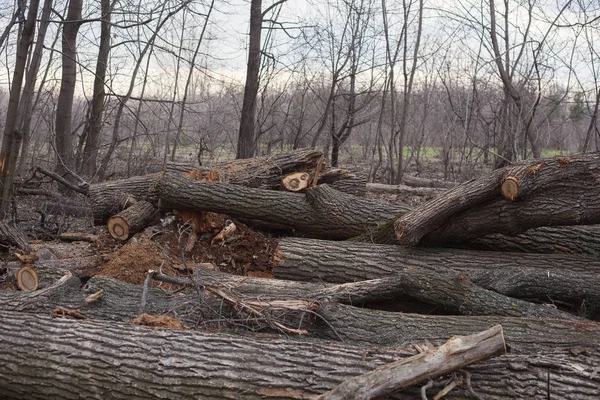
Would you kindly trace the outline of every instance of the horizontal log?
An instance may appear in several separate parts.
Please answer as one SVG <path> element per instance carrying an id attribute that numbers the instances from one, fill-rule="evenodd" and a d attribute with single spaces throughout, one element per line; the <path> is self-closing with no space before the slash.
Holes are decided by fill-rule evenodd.
<path id="1" fill-rule="evenodd" d="M 161 200 L 161 208 L 168 210 L 201 210 L 227 214 L 237 218 L 257 219 L 290 226 L 306 234 L 317 237 L 346 238 L 362 233 L 406 211 L 405 207 L 385 204 L 343 193 L 324 185 L 311 188 L 304 194 L 256 189 L 221 183 L 211 183 L 199 182 L 176 173 L 166 173 L 160 183 L 159 188 Z"/>
<path id="2" fill-rule="evenodd" d="M 600 225 L 586 225 L 583 226 L 541 227 L 532 229 L 515 236 L 500 234 L 489 235 L 466 242 L 462 242 L 457 246 L 469 248 L 500 251 L 534 253 L 554 253 L 600 255 Z"/>
<path id="3" fill-rule="evenodd" d="M 404 248 L 400 246 L 371 244 L 356 242 L 342 242 L 297 238 L 283 238 L 279 242 L 275 252 L 273 271 L 275 278 L 291 280 L 340 283 L 387 277 L 404 271 L 445 273 L 449 270 L 462 275 L 468 280 L 482 287 L 512 297 L 543 302 L 559 301 L 571 304 L 578 310 L 592 318 L 597 318 L 600 311 L 600 263 L 596 257 L 552 254 L 544 255 L 475 251 L 471 250 L 428 248 Z"/>
<path id="4" fill-rule="evenodd" d="M 160 397 L 172 399 L 198 398 L 233 399 L 248 398 L 307 399 L 330 390 L 347 378 L 360 375 L 381 366 L 416 353 L 413 348 L 359 346 L 333 342 L 294 341 L 276 338 L 218 334 L 184 330 L 152 329 L 114 322 L 65 320 L 0 310 L 0 373 L 3 377 L 0 387 L 0 396 L 13 399 L 81 398 L 109 392 L 114 399 L 146 399 Z M 472 390 L 488 399 L 547 398 L 549 384 L 552 395 L 559 398 L 596 399 L 600 392 L 593 371 L 597 367 L 596 342 L 588 356 L 561 353 L 557 351 L 528 355 L 509 354 L 470 368 Z M 465 398 L 466 390 L 459 388 L 449 393 L 448 398 Z"/>
<path id="5" fill-rule="evenodd" d="M 456 183 L 445 181 L 436 180 L 427 178 L 423 178 L 409 175 L 403 175 L 402 180 L 407 186 L 418 187 L 436 188 L 447 189 L 453 188 L 456 184 Z"/>
<path id="6" fill-rule="evenodd" d="M 131 206 L 117 214 L 109 218 L 107 222 L 107 227 L 110 234 L 113 238 L 121 240 L 126 240 L 134 234 L 143 229 L 158 216 L 158 210 L 154 205 L 144 200 L 140 200 Z"/>
<path id="7" fill-rule="evenodd" d="M 402 245 L 416 245 L 423 238 L 428 242 L 464 241 L 495 233 L 502 233 L 515 235 L 534 227 L 600 223 L 600 187 L 597 182 L 600 171 L 600 155 L 593 153 L 568 158 L 558 157 L 541 161 L 537 160 L 523 162 L 502 169 L 496 170 L 481 178 L 461 184 L 430 201 L 419 206 L 395 221 L 396 236 Z M 514 194 L 515 201 L 507 200 L 501 189 L 507 178 L 518 179 L 521 186 L 520 194 Z"/>
<path id="8" fill-rule="evenodd" d="M 443 193 L 444 189 L 424 187 L 413 187 L 405 185 L 391 185 L 376 183 L 367 183 L 367 191 L 375 193 L 381 193 L 394 194 L 409 195 L 427 197 L 434 197 L 442 193 Z"/>

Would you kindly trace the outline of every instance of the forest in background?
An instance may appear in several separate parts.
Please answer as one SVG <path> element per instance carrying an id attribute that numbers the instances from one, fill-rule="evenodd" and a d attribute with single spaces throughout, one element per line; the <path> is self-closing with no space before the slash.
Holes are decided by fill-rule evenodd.
<path id="1" fill-rule="evenodd" d="M 341 163 L 367 167 L 370 180 L 397 184 L 408 166 L 421 174 L 423 160 L 438 159 L 444 179 L 461 180 L 472 177 L 480 166 L 498 167 L 514 161 L 545 155 L 592 151 L 600 149 L 597 121 L 599 97 L 597 43 L 600 25 L 599 5 L 592 1 L 460 1 L 447 5 L 437 1 L 336 0 L 296 2 L 251 0 L 239 4 L 209 1 L 124 2 L 115 0 L 5 1 L 0 6 L 0 90 L 4 199 L 12 176 L 22 175 L 30 166 L 44 165 L 73 180 L 75 175 L 91 182 L 114 177 L 127 177 L 158 169 L 169 160 L 209 162 L 225 158 L 244 157 L 310 146 L 322 149 L 333 167 Z"/>

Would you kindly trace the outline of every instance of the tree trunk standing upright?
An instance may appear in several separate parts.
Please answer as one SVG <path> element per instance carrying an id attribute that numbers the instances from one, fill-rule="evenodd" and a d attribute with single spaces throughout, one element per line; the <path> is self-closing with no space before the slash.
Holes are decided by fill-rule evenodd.
<path id="1" fill-rule="evenodd" d="M 4 132 L 0 154 L 0 168 L 1 172 L 0 183 L 2 186 L 2 197 L 0 200 L 0 218 L 3 219 L 7 216 L 9 209 L 13 186 L 15 169 L 21 141 L 21 133 L 18 129 L 17 120 L 22 85 L 26 64 L 28 52 L 33 40 L 35 29 L 36 18 L 39 5 L 39 0 L 30 0 L 28 16 L 24 24 L 17 50 L 16 59 L 9 99 Z"/>
<path id="2" fill-rule="evenodd" d="M 42 11 L 35 47 L 26 76 L 26 79 L 19 110 L 17 126 L 21 128 L 22 141 L 20 157 L 18 167 L 14 174 L 19 175 L 23 174 L 26 163 L 31 135 L 31 123 L 34 106 L 34 95 L 38 72 L 39 72 L 47 29 L 50 23 L 50 14 L 52 10 L 53 0 L 45 0 Z"/>
<path id="3" fill-rule="evenodd" d="M 110 51 L 111 17 L 111 7 L 110 0 L 101 0 L 101 32 L 99 49 L 95 75 L 93 94 L 91 108 L 88 121 L 86 122 L 85 133 L 86 141 L 81 161 L 81 172 L 91 178 L 96 172 L 96 162 L 98 154 L 100 133 L 102 126 L 102 120 L 105 96 L 105 79 Z"/>
<path id="4" fill-rule="evenodd" d="M 73 170 L 72 125 L 72 110 L 77 71 L 76 64 L 76 40 L 79 28 L 81 24 L 82 8 L 82 0 L 70 0 L 66 19 L 63 26 L 62 47 L 62 74 L 61 85 L 56 113 L 55 138 L 56 152 L 57 160 L 56 171 L 61 175 Z"/>
<path id="5" fill-rule="evenodd" d="M 251 158 L 254 154 L 254 136 L 255 122 L 256 100 L 259 87 L 260 57 L 261 48 L 262 11 L 262 0 L 251 0 L 249 46 L 247 72 L 240 124 L 236 158 Z"/>

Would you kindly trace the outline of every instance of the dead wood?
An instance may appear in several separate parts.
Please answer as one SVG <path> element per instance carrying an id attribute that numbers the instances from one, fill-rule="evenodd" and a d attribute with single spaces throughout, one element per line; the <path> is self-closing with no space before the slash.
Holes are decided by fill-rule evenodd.
<path id="1" fill-rule="evenodd" d="M 418 275 L 422 273 L 445 274 L 452 271 L 470 282 L 489 290 L 512 297 L 535 302 L 570 304 L 573 310 L 592 318 L 597 318 L 600 311 L 600 263 L 596 257 L 568 255 L 544 255 L 491 252 L 455 249 L 421 248 L 407 248 L 391 245 L 381 245 L 353 242 L 339 242 L 298 238 L 282 238 L 276 248 L 273 269 L 274 276 L 279 279 L 303 281 L 340 283 L 383 278 L 410 271 Z"/>
<path id="2" fill-rule="evenodd" d="M 125 323 L 51 318 L 28 314 L 0 311 L 0 359 L 0 373 L 3 377 L 0 392 L 3 397 L 19 399 L 79 398 L 110 390 L 112 398 L 139 399 L 154 398 L 162 393 L 171 399 L 198 398 L 258 398 L 262 397 L 288 399 L 309 398 L 332 389 L 348 378 L 361 375 L 382 365 L 417 354 L 414 348 L 360 346 L 333 342 L 296 341 L 263 335 L 259 337 L 206 333 L 188 330 L 150 329 Z M 542 338 L 536 352 L 525 354 L 516 352 L 470 367 L 472 391 L 488 399 L 541 398 L 547 394 L 549 376 L 552 394 L 561 398 L 596 399 L 600 392 L 594 372 L 597 367 L 598 339 L 582 345 L 566 333 L 574 328 L 564 327 L 561 343 L 578 343 L 566 351 L 548 346 Z M 531 325 L 557 323 L 550 320 L 522 321 L 523 333 L 533 340 Z M 464 398 L 467 392 L 463 387 L 449 393 L 448 398 Z M 414 344 L 426 342 L 433 333 L 426 333 Z M 71 354 L 85 353 L 85 364 Z M 401 322 L 403 315 L 397 314 L 390 324 Z M 506 342 L 511 347 L 510 335 L 505 327 Z M 464 330 L 475 331 L 466 324 Z M 130 382 L 147 382 L 141 386 Z M 23 376 L 23 371 L 27 371 L 27 380 Z M 544 335 L 541 329 L 536 335 Z"/>
<path id="3" fill-rule="evenodd" d="M 91 243 L 98 245 L 101 243 L 99 236 L 92 234 L 80 232 L 66 232 L 59 235 L 57 239 L 68 242 L 83 241 Z"/>
<path id="4" fill-rule="evenodd" d="M 158 204 L 158 194 L 156 188 L 161 175 L 160 173 L 141 176 L 95 184 L 90 185 L 88 195 L 91 201 L 92 212 L 95 224 L 103 224 L 112 216 L 120 212 L 132 203 L 128 199 L 132 197 L 137 200 L 144 200 L 152 204 Z"/>
<path id="5" fill-rule="evenodd" d="M 350 378 L 329 392 L 317 397 L 318 400 L 340 400 L 347 399 L 368 400 L 386 395 L 396 391 L 400 391 L 425 381 L 454 372 L 471 364 L 483 361 L 507 353 L 501 325 L 497 325 L 487 330 L 473 335 L 454 337 L 438 348 L 428 349 L 417 355 L 410 357 L 379 367 L 375 370 L 357 377 Z"/>
<path id="6" fill-rule="evenodd" d="M 600 225 L 586 225 L 584 226 L 542 227 L 531 229 L 516 236 L 512 236 L 501 234 L 494 234 L 486 236 L 466 242 L 462 242 L 457 246 L 468 248 L 497 251 L 533 253 L 552 253 L 600 255 Z"/>
<path id="7" fill-rule="evenodd" d="M 445 240 L 466 240 L 480 237 L 494 233 L 502 233 L 514 235 L 539 226 L 549 226 L 600 223 L 600 186 L 597 181 L 600 171 L 600 154 L 588 154 L 575 157 L 565 158 L 558 157 L 541 161 L 536 160 L 524 162 L 495 171 L 484 177 L 459 185 L 440 196 L 418 207 L 395 221 L 396 236 L 402 245 L 415 245 L 428 234 L 427 241 L 443 242 Z M 518 180 L 520 187 L 514 195 L 515 201 L 507 200 L 501 193 L 502 187 L 508 177 Z"/>
<path id="8" fill-rule="evenodd" d="M 428 188 L 432 188 L 449 189 L 455 187 L 456 183 L 431 179 L 412 176 L 410 175 L 404 175 L 402 179 L 407 186 Z"/>
<path id="9" fill-rule="evenodd" d="M 62 200 L 59 202 L 46 202 L 41 206 L 40 212 L 51 215 L 66 215 L 76 217 L 90 217 L 92 213 L 88 206 L 83 205 L 79 204 L 71 204 Z"/>
<path id="10" fill-rule="evenodd" d="M 324 185 L 311 188 L 304 194 L 265 190 L 221 183 L 210 183 L 198 182 L 177 173 L 166 173 L 160 183 L 161 208 L 168 210 L 206 210 L 230 215 L 236 218 L 257 219 L 290 226 L 306 234 L 319 237 L 346 238 L 356 235 L 387 221 L 395 216 L 406 211 L 405 207 L 384 204 L 340 192 Z"/>
<path id="11" fill-rule="evenodd" d="M 285 190 L 293 192 L 298 192 L 304 190 L 309 187 L 310 179 L 310 175 L 305 172 L 295 172 L 287 175 L 282 178 L 282 185 Z"/>
<path id="12" fill-rule="evenodd" d="M 444 192 L 445 189 L 425 187 L 413 187 L 405 185 L 391 185 L 376 183 L 367 183 L 367 191 L 375 193 L 381 193 L 394 194 L 409 195 L 427 197 L 434 197 L 439 195 Z"/>
<path id="13" fill-rule="evenodd" d="M 107 227 L 110 234 L 113 238 L 121 240 L 127 240 L 135 233 L 143 229 L 158 216 L 158 211 L 156 207 L 147 201 L 142 200 L 137 202 L 128 208 L 113 216 L 107 221 Z"/>
<path id="14" fill-rule="evenodd" d="M 30 249 L 26 235 L 16 226 L 10 224 L 0 220 L 0 247 L 5 249 L 13 247 L 22 250 L 26 251 L 30 251 Z"/>
<path id="15" fill-rule="evenodd" d="M 41 167 L 37 167 L 35 171 L 47 176 L 60 183 L 66 187 L 78 193 L 83 194 L 87 194 L 88 192 L 89 184 L 82 181 L 83 183 L 79 185 L 76 185 L 58 174 L 47 170 Z"/>

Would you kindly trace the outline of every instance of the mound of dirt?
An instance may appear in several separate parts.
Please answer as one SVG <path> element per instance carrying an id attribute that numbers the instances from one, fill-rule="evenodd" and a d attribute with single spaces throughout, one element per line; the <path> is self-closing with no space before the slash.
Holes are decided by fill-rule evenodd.
<path id="1" fill-rule="evenodd" d="M 98 275 L 112 277 L 121 281 L 139 285 L 143 285 L 148 269 L 157 270 L 161 269 L 163 273 L 174 276 L 178 275 L 172 267 L 170 260 L 158 244 L 147 239 L 143 239 L 139 241 L 126 244 L 118 250 L 108 256 L 108 260 Z"/>
<path id="2" fill-rule="evenodd" d="M 276 239 L 268 238 L 233 219 L 237 229 L 231 237 L 222 242 L 211 244 L 210 237 L 200 238 L 190 253 L 185 254 L 186 262 L 191 265 L 202 263 L 211 262 L 217 266 L 220 271 L 241 275 L 260 276 L 269 277 L 272 263 L 273 252 L 278 243 Z M 175 233 L 168 233 L 156 238 L 172 255 L 181 255 L 181 246 L 185 246 L 188 236 L 180 238 Z"/>

